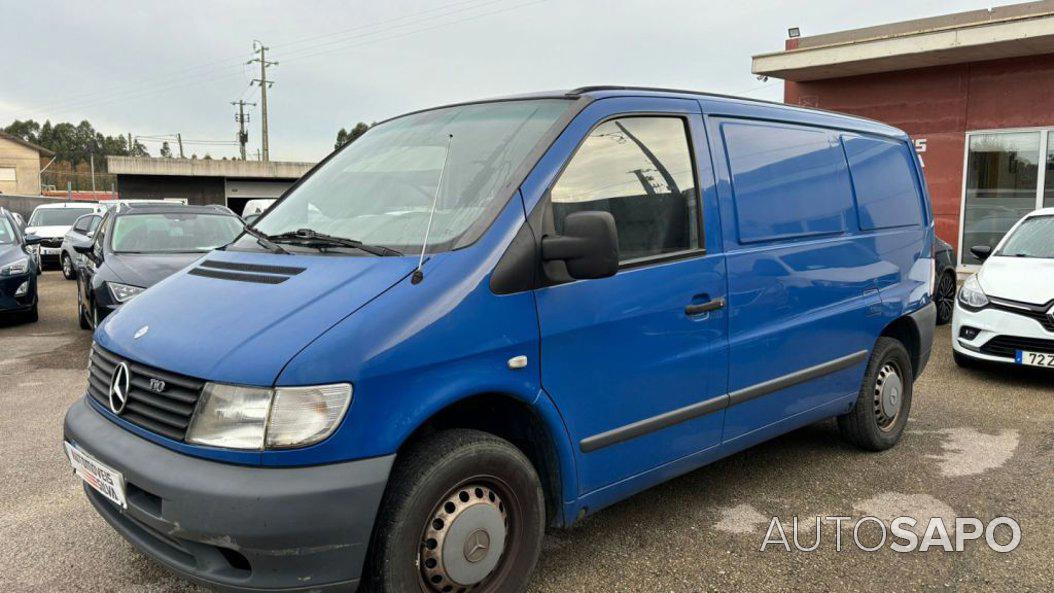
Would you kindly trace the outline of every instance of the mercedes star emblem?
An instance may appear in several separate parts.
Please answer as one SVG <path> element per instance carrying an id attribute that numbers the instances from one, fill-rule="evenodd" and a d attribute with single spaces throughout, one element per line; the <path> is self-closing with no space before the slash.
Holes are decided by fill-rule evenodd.
<path id="1" fill-rule="evenodd" d="M 109 391 L 109 405 L 114 414 L 120 415 L 124 411 L 127 401 L 130 388 L 130 372 L 127 363 L 121 362 L 115 368 L 111 377 Z"/>

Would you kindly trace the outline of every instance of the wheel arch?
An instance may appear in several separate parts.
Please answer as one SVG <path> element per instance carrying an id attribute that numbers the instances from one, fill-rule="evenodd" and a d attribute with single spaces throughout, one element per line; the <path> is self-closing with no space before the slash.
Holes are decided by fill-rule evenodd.
<path id="1" fill-rule="evenodd" d="M 558 527 L 568 525 L 564 502 L 568 492 L 574 492 L 573 456 L 565 429 L 555 409 L 544 409 L 548 398 L 543 394 L 531 403 L 513 394 L 495 391 L 469 394 L 449 403 L 422 419 L 398 446 L 397 456 L 421 438 L 443 430 L 462 428 L 479 430 L 509 441 L 529 459 L 539 476 L 545 496 L 547 524 Z"/>
<path id="2" fill-rule="evenodd" d="M 918 377 L 925 365 L 922 344 L 922 334 L 915 319 L 909 315 L 905 315 L 894 320 L 883 329 L 879 337 L 888 337 L 898 340 L 907 350 L 912 363 L 913 376 Z"/>

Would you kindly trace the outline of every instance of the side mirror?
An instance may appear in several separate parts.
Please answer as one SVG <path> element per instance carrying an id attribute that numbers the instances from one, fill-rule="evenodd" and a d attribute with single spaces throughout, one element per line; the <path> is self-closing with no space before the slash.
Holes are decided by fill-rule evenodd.
<path id="1" fill-rule="evenodd" d="M 992 252 L 992 247 L 985 245 L 977 245 L 970 248 L 970 252 L 982 262 L 989 258 Z"/>
<path id="2" fill-rule="evenodd" d="M 26 246 L 39 245 L 44 239 L 34 234 L 28 234 L 23 237 L 25 242 Z"/>
<path id="3" fill-rule="evenodd" d="M 92 242 L 73 242 L 72 246 L 75 251 L 80 254 L 87 255 L 92 253 L 94 245 Z"/>
<path id="4" fill-rule="evenodd" d="M 614 218 L 610 213 L 598 211 L 586 211 L 569 214 L 564 220 L 564 235 L 543 237 L 541 244 L 541 256 L 544 261 L 564 260 L 569 275 L 575 279 L 595 279 L 613 276 L 618 270 L 619 258 L 618 236 Z"/>

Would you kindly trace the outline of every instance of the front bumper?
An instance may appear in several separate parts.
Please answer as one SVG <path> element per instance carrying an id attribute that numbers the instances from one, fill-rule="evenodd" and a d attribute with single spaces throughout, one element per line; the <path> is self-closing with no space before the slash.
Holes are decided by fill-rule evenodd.
<path id="1" fill-rule="evenodd" d="M 124 475 L 126 483 L 128 509 L 122 510 L 85 485 L 89 500 L 106 521 L 139 550 L 188 580 L 231 591 L 294 591 L 353 590 L 358 584 L 374 521 L 395 455 L 350 462 L 302 468 L 267 468 L 230 465 L 182 455 L 127 432 L 99 414 L 84 398 L 70 407 L 65 420 L 65 439 Z"/>
<path id="2" fill-rule="evenodd" d="M 963 308 L 957 298 L 952 323 L 952 347 L 958 354 L 985 361 L 1015 364 L 1015 359 L 1011 356 L 995 355 L 981 351 L 994 338 L 1002 336 L 1022 340 L 1048 342 L 1054 344 L 1054 333 L 1047 330 L 1035 319 L 1000 309 L 986 308 L 979 311 L 971 311 Z M 975 328 L 980 332 L 972 339 L 967 339 L 961 335 L 963 327 Z"/>

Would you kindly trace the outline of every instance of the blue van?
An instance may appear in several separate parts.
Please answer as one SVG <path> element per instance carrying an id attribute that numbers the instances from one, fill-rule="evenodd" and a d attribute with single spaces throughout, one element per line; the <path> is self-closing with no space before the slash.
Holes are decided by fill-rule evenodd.
<path id="1" fill-rule="evenodd" d="M 86 396 L 71 407 L 65 421 L 65 450 L 97 512 L 141 551 L 187 579 L 235 591 L 354 589 L 389 592 L 518 591 L 527 586 L 547 527 L 563 527 L 639 491 L 791 430 L 834 416 L 845 438 L 866 450 L 886 450 L 901 438 L 910 411 L 913 382 L 927 365 L 933 336 L 934 226 L 921 169 L 907 135 L 881 123 L 802 108 L 692 92 L 618 87 L 592 87 L 434 108 L 385 121 L 323 161 L 234 242 L 207 255 L 130 302 L 95 331 Z"/>

